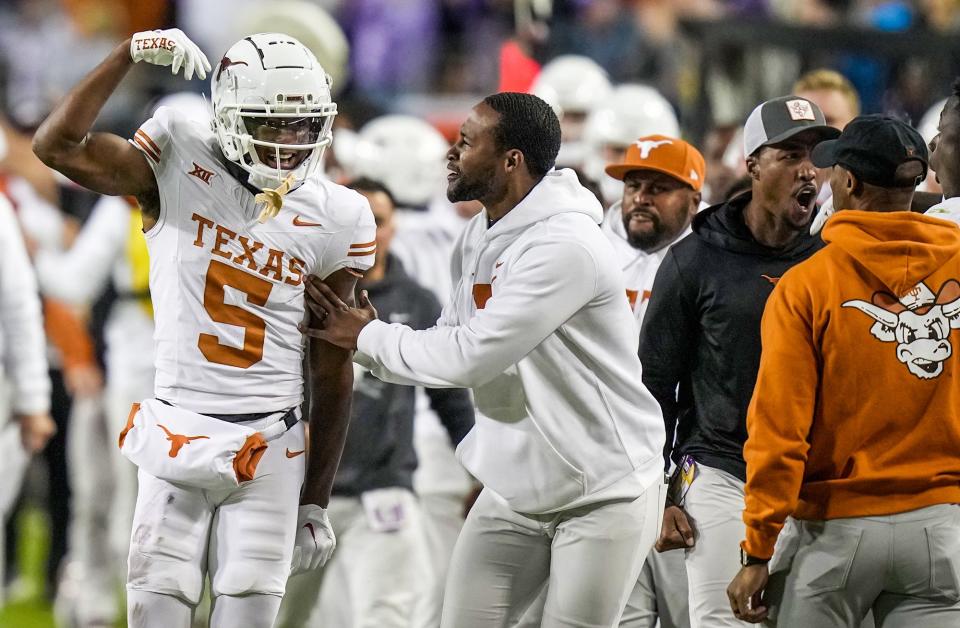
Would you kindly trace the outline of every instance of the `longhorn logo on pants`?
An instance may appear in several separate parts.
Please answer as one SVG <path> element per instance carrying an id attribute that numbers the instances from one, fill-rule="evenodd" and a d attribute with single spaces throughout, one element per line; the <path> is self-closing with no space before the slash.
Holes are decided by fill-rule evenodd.
<path id="1" fill-rule="evenodd" d="M 195 440 L 204 439 L 209 439 L 209 436 L 187 436 L 170 432 L 168 428 L 160 424 L 156 424 L 167 434 L 167 440 L 171 442 L 171 448 L 169 452 L 169 457 L 174 458 L 179 454 L 182 447 Z"/>

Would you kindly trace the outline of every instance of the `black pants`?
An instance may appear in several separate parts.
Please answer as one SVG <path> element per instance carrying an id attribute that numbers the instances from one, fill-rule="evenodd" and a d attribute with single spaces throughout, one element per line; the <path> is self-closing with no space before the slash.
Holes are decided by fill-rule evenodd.
<path id="1" fill-rule="evenodd" d="M 67 551 L 68 526 L 70 521 L 71 495 L 66 458 L 68 423 L 72 402 L 66 390 L 61 370 L 50 370 L 50 377 L 52 384 L 51 415 L 58 428 L 56 436 L 50 440 L 41 456 L 47 468 L 47 507 L 50 523 L 50 545 L 45 574 L 46 594 L 52 599 L 56 592 L 60 564 Z M 5 528 L 5 543 L 6 573 L 8 578 L 14 577 L 20 570 L 17 564 L 17 538 L 16 521 L 24 506 L 25 499 L 22 493 L 10 514 Z"/>

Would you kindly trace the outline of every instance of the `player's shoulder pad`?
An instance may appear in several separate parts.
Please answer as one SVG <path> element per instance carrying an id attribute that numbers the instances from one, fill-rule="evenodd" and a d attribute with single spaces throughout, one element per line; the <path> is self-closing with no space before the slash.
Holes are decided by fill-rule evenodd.
<path id="1" fill-rule="evenodd" d="M 318 183 L 321 188 L 324 210 L 334 222 L 347 228 L 369 226 L 375 228 L 375 221 L 368 201 L 365 196 L 354 190 L 335 183 L 325 178 L 318 178 Z"/>
<path id="2" fill-rule="evenodd" d="M 162 106 L 157 108 L 152 117 L 141 126 L 141 130 L 149 135 L 161 150 L 170 144 L 182 144 L 197 141 L 204 143 L 213 132 L 208 127 L 178 109 L 166 106 Z"/>

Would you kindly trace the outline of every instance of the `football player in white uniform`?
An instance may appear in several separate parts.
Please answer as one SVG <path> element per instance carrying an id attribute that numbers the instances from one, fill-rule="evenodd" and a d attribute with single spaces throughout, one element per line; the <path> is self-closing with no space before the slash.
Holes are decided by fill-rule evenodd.
<path id="1" fill-rule="evenodd" d="M 312 273 L 324 278 L 344 300 L 352 299 L 356 279 L 373 264 L 375 224 L 367 202 L 360 195 L 322 179 L 317 173 L 337 107 L 330 99 L 329 79 L 311 52 L 291 36 L 258 33 L 242 39 L 229 49 L 212 75 L 213 129 L 199 125 L 170 109 L 161 108 L 128 141 L 113 134 L 89 132 L 97 114 L 133 63 L 143 61 L 204 78 L 211 67 L 201 52 L 180 30 L 138 33 L 118 47 L 68 94 L 35 134 L 34 149 L 44 162 L 86 187 L 105 194 L 135 196 L 140 204 L 150 256 L 150 289 L 155 309 L 156 373 L 155 396 L 133 410 L 123 437 L 144 447 L 129 558 L 128 617 L 131 627 L 189 627 L 207 573 L 213 598 L 211 626 L 271 627 L 292 565 L 295 571 L 322 565 L 335 544 L 325 510 L 345 436 L 352 384 L 351 353 L 312 339 L 307 347 L 311 399 L 309 456 L 298 408 L 303 398 L 303 280 Z M 243 466 L 235 449 L 233 485 L 205 485 L 197 459 L 202 451 L 214 457 L 223 434 L 262 432 L 275 437 Z M 167 479 L 144 470 L 162 469 Z"/>

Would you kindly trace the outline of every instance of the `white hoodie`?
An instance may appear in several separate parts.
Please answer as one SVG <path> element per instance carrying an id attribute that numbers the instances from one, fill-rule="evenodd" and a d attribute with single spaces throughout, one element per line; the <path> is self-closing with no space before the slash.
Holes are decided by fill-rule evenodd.
<path id="1" fill-rule="evenodd" d="M 519 512 L 548 513 L 609 499 L 636 497 L 662 479 L 664 427 L 659 405 L 642 385 L 636 326 L 624 295 L 623 278 L 613 250 L 599 227 L 603 211 L 591 193 L 580 185 L 571 169 L 548 173 L 514 209 L 488 229 L 485 210 L 469 223 L 458 243 L 453 262 L 455 290 L 436 328 L 423 331 L 375 320 L 360 333 L 356 360 L 385 381 L 439 387 L 472 387 L 478 414 L 475 427 L 457 448 L 458 458 L 475 477 Z"/>

